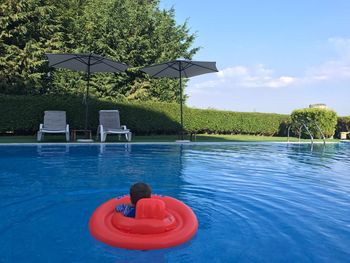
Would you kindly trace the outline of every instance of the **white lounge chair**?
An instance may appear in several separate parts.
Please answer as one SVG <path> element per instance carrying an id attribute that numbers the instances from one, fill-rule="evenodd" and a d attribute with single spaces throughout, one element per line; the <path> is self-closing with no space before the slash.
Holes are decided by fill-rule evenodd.
<path id="1" fill-rule="evenodd" d="M 69 126 L 66 122 L 66 112 L 64 111 L 45 111 L 44 114 L 44 123 L 39 125 L 39 130 L 37 134 L 37 140 L 40 141 L 44 138 L 44 133 L 65 133 L 66 137 L 66 141 L 70 141 L 69 130 Z"/>
<path id="2" fill-rule="evenodd" d="M 100 110 L 99 113 L 99 125 L 97 131 L 97 137 L 100 133 L 100 138 L 101 142 L 105 142 L 107 134 L 112 134 L 125 135 L 125 137 L 127 141 L 131 141 L 132 135 L 131 131 L 124 125 L 120 125 L 120 120 L 119 111 L 117 110 Z"/>

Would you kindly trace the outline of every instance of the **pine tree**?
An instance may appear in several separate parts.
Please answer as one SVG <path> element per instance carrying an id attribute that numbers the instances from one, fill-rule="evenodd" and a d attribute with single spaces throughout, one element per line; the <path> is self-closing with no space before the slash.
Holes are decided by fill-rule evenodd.
<path id="1" fill-rule="evenodd" d="M 49 86 L 47 82 L 47 63 L 44 57 L 44 52 L 59 50 L 62 44 L 60 40 L 60 25 L 55 15 L 55 8 L 50 1 L 26 0 L 4 0 L 0 6 L 0 93 L 17 94 L 40 93 L 46 92 Z"/>
<path id="2" fill-rule="evenodd" d="M 166 10 L 160 10 L 158 0 L 63 0 L 59 1 L 51 0 L 3 0 L 0 6 L 0 93 L 10 94 L 47 93 L 83 93 L 85 88 L 85 74 L 68 70 L 56 70 L 48 77 L 48 64 L 44 57 L 44 52 L 77 53 L 88 53 L 93 52 L 128 64 L 134 67 L 125 74 L 93 74 L 91 80 L 91 90 L 92 96 L 121 100 L 144 100 L 173 101 L 178 100 L 178 80 L 162 79 L 151 79 L 137 70 L 141 67 L 182 57 L 190 59 L 197 52 L 199 48 L 191 48 L 196 35 L 189 33 L 187 23 L 176 25 L 174 9 Z"/>

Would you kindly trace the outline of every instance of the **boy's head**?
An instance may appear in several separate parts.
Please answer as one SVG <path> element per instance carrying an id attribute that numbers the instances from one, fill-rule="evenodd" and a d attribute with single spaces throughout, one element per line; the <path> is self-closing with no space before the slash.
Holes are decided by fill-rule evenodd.
<path id="1" fill-rule="evenodd" d="M 143 198 L 150 198 L 151 196 L 151 189 L 147 184 L 143 183 L 139 182 L 141 183 L 136 183 L 130 187 L 130 195 L 131 203 L 136 206 L 136 205 L 138 201 L 139 200 Z"/>

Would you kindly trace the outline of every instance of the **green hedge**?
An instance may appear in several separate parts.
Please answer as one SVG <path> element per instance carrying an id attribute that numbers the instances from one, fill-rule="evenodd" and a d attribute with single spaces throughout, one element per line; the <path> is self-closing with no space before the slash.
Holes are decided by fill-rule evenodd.
<path id="1" fill-rule="evenodd" d="M 80 129 L 84 127 L 85 119 L 85 105 L 82 104 L 82 98 L 73 96 L 46 96 L 0 96 L 0 132 L 13 131 L 17 134 L 34 134 L 38 129 L 39 125 L 43 120 L 43 114 L 45 110 L 65 110 L 67 113 L 67 121 L 70 125 L 70 129 Z M 101 109 L 118 109 L 120 112 L 121 124 L 126 125 L 135 132 L 141 134 L 160 133 L 169 134 L 174 133 L 179 129 L 179 125 L 176 120 L 175 107 L 176 105 L 161 103 L 153 107 L 151 103 L 119 103 L 89 98 L 89 128 L 96 132 L 98 124 L 98 111 Z"/>
<path id="2" fill-rule="evenodd" d="M 329 138 L 334 135 L 337 123 L 337 116 L 335 112 L 331 110 L 326 109 L 314 108 L 303 108 L 305 109 L 300 109 L 293 111 L 291 115 L 292 123 L 296 129 L 300 128 L 303 123 L 308 127 L 309 131 L 313 134 L 314 138 L 322 138 L 321 134 L 317 126 L 317 124 L 326 137 Z M 302 137 L 308 138 L 309 136 L 305 128 L 302 128 Z"/>
<path id="3" fill-rule="evenodd" d="M 337 137 L 340 138 L 340 132 L 350 132 L 350 116 L 345 116 L 347 117 L 338 117 L 337 125 L 335 134 L 336 134 Z"/>
<path id="4" fill-rule="evenodd" d="M 66 96 L 12 96 L 0 95 L 0 132 L 14 131 L 17 134 L 33 134 L 38 130 L 39 124 L 43 119 L 43 112 L 46 110 L 65 110 L 71 129 L 83 128 L 84 124 L 85 108 L 80 97 Z M 289 119 L 288 115 L 271 114 L 263 113 L 250 113 L 210 110 L 203 110 L 184 107 L 184 119 L 185 129 L 192 132 L 205 133 L 237 134 L 274 135 L 279 135 L 285 132 L 282 124 Z M 98 124 L 98 111 L 101 109 L 117 109 L 120 111 L 121 123 L 127 125 L 135 134 L 175 134 L 180 131 L 179 116 L 179 105 L 175 103 L 143 102 L 124 103 L 101 100 L 91 98 L 89 101 L 89 128 L 95 132 Z"/>
<path id="5" fill-rule="evenodd" d="M 190 131 L 195 131 L 201 133 L 233 134 L 242 134 L 265 135 L 271 136 L 275 135 L 279 135 L 284 131 L 281 131 L 281 123 L 289 118 L 289 116 L 277 114 L 259 113 L 236 112 L 212 110 L 188 109 L 185 114 L 186 129 Z"/>

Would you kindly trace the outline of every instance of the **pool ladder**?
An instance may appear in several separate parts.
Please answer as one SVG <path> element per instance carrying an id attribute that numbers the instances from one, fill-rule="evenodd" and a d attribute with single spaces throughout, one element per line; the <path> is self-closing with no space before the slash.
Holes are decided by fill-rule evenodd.
<path id="1" fill-rule="evenodd" d="M 314 138 L 308 127 L 305 123 L 301 123 L 300 127 L 299 128 L 299 144 L 301 141 L 301 132 L 303 127 L 304 127 L 306 131 L 307 131 L 309 135 L 311 140 L 311 144 L 315 143 L 314 142 Z M 323 141 L 324 146 L 326 143 L 325 136 L 323 132 L 320 128 L 316 121 L 314 123 L 317 128 L 321 134 Z M 287 132 L 288 140 L 288 144 L 290 141 L 290 129 L 291 129 L 293 125 L 291 125 L 293 124 L 289 125 Z"/>

